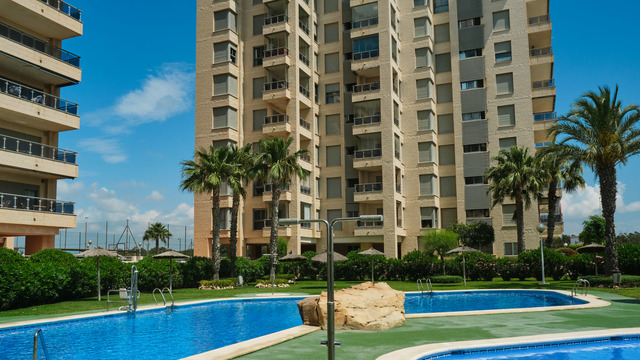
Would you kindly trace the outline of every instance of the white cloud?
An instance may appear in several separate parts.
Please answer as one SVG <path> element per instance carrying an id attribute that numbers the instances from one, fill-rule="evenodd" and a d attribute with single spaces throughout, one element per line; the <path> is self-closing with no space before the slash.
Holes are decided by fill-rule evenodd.
<path id="1" fill-rule="evenodd" d="M 561 199 L 561 208 L 565 218 L 572 218 L 574 219 L 585 218 L 591 215 L 596 214 L 600 211 L 599 185 L 591 186 L 587 185 L 584 189 L 579 189 L 572 193 L 564 192 Z"/>
<path id="2" fill-rule="evenodd" d="M 618 181 L 617 191 L 616 206 L 616 211 L 623 213 L 635 212 L 640 211 L 640 201 L 634 201 L 628 204 L 624 203 L 623 195 L 626 189 L 626 185 Z"/>
<path id="3" fill-rule="evenodd" d="M 79 181 L 64 180 L 57 182 L 57 199 L 62 200 L 67 200 L 73 197 L 77 197 L 77 192 L 84 190 L 84 186 L 83 182 Z"/>
<path id="4" fill-rule="evenodd" d="M 157 191 L 155 190 L 153 190 L 146 198 L 147 200 L 154 201 L 160 201 L 164 200 L 164 196 Z"/>
<path id="5" fill-rule="evenodd" d="M 87 138 L 79 141 L 78 146 L 85 151 L 99 153 L 104 161 L 110 163 L 118 163 L 126 161 L 128 157 L 124 152 L 123 147 L 117 139 L 109 138 L 101 138 L 98 137 L 94 138 Z"/>

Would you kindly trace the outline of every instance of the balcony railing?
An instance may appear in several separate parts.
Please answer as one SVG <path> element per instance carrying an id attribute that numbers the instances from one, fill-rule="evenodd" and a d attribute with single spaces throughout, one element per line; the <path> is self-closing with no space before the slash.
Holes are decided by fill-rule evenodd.
<path id="1" fill-rule="evenodd" d="M 539 221 L 542 223 L 546 223 L 548 221 L 549 215 L 548 213 L 541 213 L 539 217 Z M 563 222 L 563 214 L 559 213 L 561 214 L 555 214 L 554 219 L 555 222 L 558 223 Z"/>
<path id="2" fill-rule="evenodd" d="M 81 22 L 81 11 L 78 9 L 60 0 L 39 0 L 42 2 L 73 18 Z"/>
<path id="3" fill-rule="evenodd" d="M 68 113 L 76 116 L 78 112 L 78 104 L 74 103 L 29 87 L 10 81 L 6 79 L 0 78 L 0 92 L 42 105 L 51 108 Z"/>
<path id="4" fill-rule="evenodd" d="M 61 162 L 67 163 L 76 164 L 77 153 L 52 146 L 0 134 L 0 145 L 2 150 L 10 151 Z"/>
<path id="5" fill-rule="evenodd" d="M 556 120 L 557 119 L 557 115 L 556 112 L 549 112 L 547 113 L 543 113 L 533 114 L 533 120 L 536 121 Z"/>
<path id="6" fill-rule="evenodd" d="M 549 80 L 536 81 L 532 83 L 532 88 L 535 89 L 544 88 L 548 88 L 555 87 L 555 84 L 554 79 L 547 79 Z"/>
<path id="7" fill-rule="evenodd" d="M 352 53 L 352 60 L 354 60 L 354 61 L 367 59 L 377 57 L 379 56 L 379 49 L 375 49 L 375 50 L 366 51 L 362 52 L 356 52 Z"/>
<path id="8" fill-rule="evenodd" d="M 311 124 L 303 119 L 299 119 L 299 122 L 300 126 L 301 126 L 307 130 L 309 130 L 309 132 L 311 128 Z"/>
<path id="9" fill-rule="evenodd" d="M 399 217 L 398 217 L 396 222 L 397 226 L 398 227 L 402 227 L 402 219 Z"/>
<path id="10" fill-rule="evenodd" d="M 264 192 L 272 192 L 273 188 L 273 184 L 265 184 L 264 188 Z M 285 184 L 280 185 L 280 191 L 289 191 L 289 184 L 287 183 Z"/>
<path id="11" fill-rule="evenodd" d="M 356 21 L 352 22 L 352 29 L 354 29 L 376 25 L 378 24 L 378 17 L 374 17 L 374 18 L 365 19 L 358 21 Z"/>
<path id="12" fill-rule="evenodd" d="M 301 21 L 299 21 L 299 26 L 303 31 L 305 33 L 308 35 L 309 35 L 309 30 L 308 26 Z"/>
<path id="13" fill-rule="evenodd" d="M 372 115 L 374 116 L 359 117 L 355 117 L 353 118 L 354 126 L 365 125 L 377 123 L 381 123 L 381 116 L 379 115 Z"/>
<path id="14" fill-rule="evenodd" d="M 402 187 L 401 183 L 397 183 L 395 186 L 396 192 L 398 193 L 402 193 Z"/>
<path id="15" fill-rule="evenodd" d="M 269 91 L 274 90 L 285 89 L 289 87 L 288 81 L 284 80 L 280 80 L 282 81 L 276 81 L 264 84 L 264 91 Z"/>
<path id="16" fill-rule="evenodd" d="M 275 114 L 277 115 L 273 115 L 264 117 L 263 125 L 278 123 L 289 123 L 289 116 L 285 114 Z"/>
<path id="17" fill-rule="evenodd" d="M 309 154 L 302 154 L 298 157 L 303 161 L 304 161 L 308 163 L 311 163 L 311 158 Z"/>
<path id="18" fill-rule="evenodd" d="M 528 18 L 528 24 L 530 25 L 534 25 L 542 23 L 547 23 L 551 21 L 550 18 L 550 14 L 546 14 L 544 15 Z"/>
<path id="19" fill-rule="evenodd" d="M 551 55 L 553 54 L 552 49 L 552 47 L 544 47 L 546 48 L 531 49 L 530 52 L 530 57 L 534 57 L 547 55 Z"/>
<path id="20" fill-rule="evenodd" d="M 299 58 L 304 64 L 308 66 L 310 65 L 310 61 L 309 60 L 304 54 L 300 53 L 299 54 Z"/>
<path id="21" fill-rule="evenodd" d="M 544 142 L 540 143 L 535 143 L 535 147 L 538 148 L 540 148 L 550 146 L 552 145 L 552 142 Z"/>
<path id="22" fill-rule="evenodd" d="M 299 89 L 300 93 L 304 95 L 305 97 L 310 98 L 310 93 L 309 89 L 305 88 L 303 85 L 299 85 Z"/>
<path id="23" fill-rule="evenodd" d="M 311 193 L 311 188 L 307 186 L 301 185 L 300 188 L 300 192 L 303 194 L 310 195 Z"/>
<path id="24" fill-rule="evenodd" d="M 356 193 L 367 192 L 379 192 L 383 190 L 383 184 L 380 182 L 376 183 L 358 184 L 357 183 L 355 187 L 355 191 Z"/>
<path id="25" fill-rule="evenodd" d="M 281 48 L 277 48 L 268 50 L 264 50 L 263 60 L 265 58 L 267 58 L 281 55 L 285 55 L 289 52 L 288 48 L 284 47 L 279 47 Z"/>
<path id="26" fill-rule="evenodd" d="M 72 53 L 55 46 L 49 43 L 34 37 L 17 29 L 3 23 L 0 23 L 0 36 L 19 43 L 34 50 L 62 61 L 76 67 L 79 67 L 80 57 Z"/>
<path id="27" fill-rule="evenodd" d="M 5 193 L 0 193 L 0 208 L 5 209 L 32 211 L 56 213 L 73 215 L 74 209 L 74 203 L 72 202 L 50 199 Z"/>
<path id="28" fill-rule="evenodd" d="M 401 154 L 400 152 L 396 150 L 397 151 L 394 151 L 395 158 L 399 160 L 401 160 Z"/>
<path id="29" fill-rule="evenodd" d="M 381 149 L 370 149 L 368 150 L 356 150 L 354 153 L 354 157 L 357 159 L 370 158 L 381 157 L 382 153 Z"/>
<path id="30" fill-rule="evenodd" d="M 354 93 L 365 92 L 379 90 L 380 88 L 380 82 L 374 82 L 372 83 L 362 84 L 353 86 L 352 91 Z"/>
<path id="31" fill-rule="evenodd" d="M 356 226 L 359 227 L 382 227 L 383 225 L 383 221 L 357 221 Z"/>
<path id="32" fill-rule="evenodd" d="M 288 16 L 284 14 L 280 14 L 282 15 L 278 15 L 267 18 L 264 19 L 264 26 L 276 24 L 284 22 L 288 22 Z"/>

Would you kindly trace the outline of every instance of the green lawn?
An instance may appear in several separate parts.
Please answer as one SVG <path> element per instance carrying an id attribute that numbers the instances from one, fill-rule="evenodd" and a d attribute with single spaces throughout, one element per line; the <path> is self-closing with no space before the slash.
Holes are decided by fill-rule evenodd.
<path id="1" fill-rule="evenodd" d="M 102 301 L 98 302 L 96 296 L 79 300 L 63 302 L 5 311 L 0 311 L 0 323 L 4 323 L 67 315 L 106 311 L 106 296 L 103 296 Z M 569 290 L 573 287 L 574 281 L 550 281 L 550 285 L 542 286 L 535 280 L 505 282 L 497 278 L 490 282 L 484 281 L 468 282 L 466 287 L 461 284 L 433 284 L 433 290 L 490 289 L 535 289 L 539 288 Z M 221 298 L 230 298 L 244 295 L 249 296 L 259 293 L 270 293 L 271 289 L 261 289 L 250 286 L 228 290 L 175 289 L 174 296 L 176 302 L 195 300 Z M 326 281 L 301 281 L 286 288 L 276 288 L 275 292 L 282 293 L 305 294 L 314 295 L 326 290 Z M 640 288 L 618 289 L 596 289 L 634 298 L 640 298 Z M 393 288 L 402 291 L 417 291 L 416 283 L 407 281 L 391 281 L 387 283 Z M 139 305 L 155 304 L 151 293 L 142 293 L 138 301 Z M 360 281 L 338 281 L 334 284 L 336 290 L 344 288 L 360 283 Z M 115 309 L 121 304 L 111 304 Z M 160 301 L 160 295 L 155 295 Z"/>

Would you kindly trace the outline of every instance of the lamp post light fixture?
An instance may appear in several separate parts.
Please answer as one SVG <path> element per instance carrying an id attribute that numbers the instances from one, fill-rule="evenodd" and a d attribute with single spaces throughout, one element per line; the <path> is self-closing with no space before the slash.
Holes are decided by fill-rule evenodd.
<path id="1" fill-rule="evenodd" d="M 140 241 L 138 244 L 138 257 L 142 256 L 141 255 L 141 250 L 142 244 Z"/>
<path id="2" fill-rule="evenodd" d="M 88 217 L 85 217 L 85 231 L 84 236 L 85 248 L 87 248 L 87 225 Z"/>
<path id="3" fill-rule="evenodd" d="M 542 233 L 546 230 L 546 226 L 542 223 L 539 223 L 536 228 L 536 229 L 540 234 L 540 242 L 541 262 L 542 279 L 542 283 L 539 284 L 541 285 L 548 285 L 545 280 L 544 259 L 544 250 Z"/>
<path id="4" fill-rule="evenodd" d="M 334 289 L 334 268 L 333 264 L 334 260 L 333 243 L 333 227 L 335 223 L 349 221 L 374 221 L 383 222 L 383 215 L 362 215 L 358 217 L 352 217 L 338 218 L 334 219 L 330 222 L 324 219 L 307 219 L 291 218 L 279 219 L 279 225 L 294 225 L 304 223 L 324 223 L 327 227 L 328 232 L 327 237 L 327 326 L 327 342 L 323 341 L 322 344 L 327 346 L 327 358 L 330 360 L 335 360 L 335 345 L 340 345 L 340 343 L 335 341 L 335 312 Z"/>
<path id="5" fill-rule="evenodd" d="M 92 240 L 89 240 L 88 243 L 89 244 L 85 247 L 88 249 L 90 249 L 92 244 Z"/>

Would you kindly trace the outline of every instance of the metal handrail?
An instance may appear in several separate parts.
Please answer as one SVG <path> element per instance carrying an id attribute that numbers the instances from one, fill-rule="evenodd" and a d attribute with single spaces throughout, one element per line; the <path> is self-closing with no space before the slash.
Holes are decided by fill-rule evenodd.
<path id="1" fill-rule="evenodd" d="M 299 119 L 299 122 L 302 127 L 310 131 L 311 129 L 311 124 L 303 119 Z"/>
<path id="2" fill-rule="evenodd" d="M 66 163 L 76 164 L 77 153 L 52 146 L 31 141 L 0 134 L 1 149 L 28 155 Z"/>
<path id="3" fill-rule="evenodd" d="M 0 92 L 28 101 L 29 101 L 73 115 L 78 115 L 78 104 L 62 99 L 58 97 L 41 91 L 0 77 Z"/>
<path id="4" fill-rule="evenodd" d="M 75 67 L 79 67 L 80 60 L 80 56 L 79 56 L 28 34 L 4 23 L 0 23 L 0 36 L 8 39 L 46 55 L 69 64 Z"/>
<path id="5" fill-rule="evenodd" d="M 283 22 L 288 22 L 288 16 L 285 14 L 280 14 L 282 15 L 277 15 L 270 17 L 264 19 L 264 26 L 269 25 L 275 24 Z"/>
<path id="6" fill-rule="evenodd" d="M 356 85 L 353 86 L 352 91 L 353 93 L 366 92 L 370 91 L 379 90 L 380 88 L 380 83 L 378 80 L 378 82 Z"/>
<path id="7" fill-rule="evenodd" d="M 372 115 L 374 116 L 356 117 L 353 118 L 354 126 L 364 125 L 376 123 L 380 123 L 381 121 L 381 115 Z"/>
<path id="8" fill-rule="evenodd" d="M 367 150 L 357 150 L 354 152 L 354 156 L 356 159 L 365 158 L 381 157 L 382 155 L 382 149 L 369 149 Z"/>
<path id="9" fill-rule="evenodd" d="M 277 123 L 289 123 L 289 116 L 285 114 L 275 114 L 277 115 L 265 116 L 263 120 L 263 125 L 265 125 Z"/>
<path id="10" fill-rule="evenodd" d="M 299 21 L 299 26 L 303 31 L 305 33 L 308 35 L 309 34 L 309 30 L 308 26 L 307 26 L 301 21 Z"/>
<path id="11" fill-rule="evenodd" d="M 166 289 L 169 294 L 172 300 L 172 302 L 171 306 L 174 306 L 175 304 L 175 300 L 172 294 L 172 293 L 171 289 L 170 289 L 166 287 L 164 287 L 161 291 L 162 293 Z"/>
<path id="12" fill-rule="evenodd" d="M 421 295 L 425 294 L 424 293 L 424 289 L 422 281 L 422 279 L 418 279 L 416 283 L 418 288 L 418 291 L 421 291 Z"/>
<path id="13" fill-rule="evenodd" d="M 289 49 L 286 47 L 279 47 L 281 48 L 277 48 L 266 50 L 264 50 L 263 55 L 263 59 L 265 58 L 277 56 L 282 55 L 286 55 L 289 53 Z"/>
<path id="14" fill-rule="evenodd" d="M 543 113 L 533 114 L 533 120 L 536 121 L 552 120 L 556 120 L 557 119 L 557 115 L 556 112 L 550 112 L 546 113 Z"/>
<path id="15" fill-rule="evenodd" d="M 276 81 L 264 84 L 264 91 L 276 90 L 281 89 L 285 89 L 289 87 L 288 81 L 284 80 L 279 80 L 281 81 Z"/>
<path id="16" fill-rule="evenodd" d="M 574 285 L 571 291 L 571 296 L 577 296 L 578 294 L 578 290 L 580 290 L 580 295 L 584 295 L 584 296 L 588 295 L 588 291 L 590 290 L 590 283 L 588 280 L 584 279 L 578 279 L 574 284 Z"/>
<path id="17" fill-rule="evenodd" d="M 367 59 L 377 57 L 379 56 L 379 49 L 375 49 L 375 50 L 366 51 L 362 52 L 356 52 L 352 53 L 352 60 L 356 61 L 359 60 Z"/>
<path id="18" fill-rule="evenodd" d="M 544 15 L 533 17 L 528 18 L 528 23 L 529 25 L 533 25 L 537 24 L 550 22 L 550 14 L 546 14 Z"/>
<path id="19" fill-rule="evenodd" d="M 300 53 L 299 53 L 299 58 L 304 64 L 308 66 L 310 65 L 310 61 L 304 54 Z"/>
<path id="20" fill-rule="evenodd" d="M 427 291 L 431 293 L 433 292 L 432 285 L 430 278 L 428 278 L 426 279 Z"/>
<path id="21" fill-rule="evenodd" d="M 358 184 L 357 183 L 355 187 L 355 191 L 356 193 L 365 192 L 378 192 L 383 190 L 383 185 L 380 181 L 376 183 Z"/>
<path id="22" fill-rule="evenodd" d="M 74 207 L 74 202 L 64 201 L 52 199 L 42 198 L 31 196 L 4 193 L 0 193 L 0 208 L 6 208 L 16 210 L 46 212 L 73 215 Z"/>
<path id="23" fill-rule="evenodd" d="M 546 79 L 548 80 L 544 80 L 532 82 L 532 88 L 535 89 L 540 88 L 544 88 L 555 87 L 555 83 L 554 79 Z"/>
<path id="24" fill-rule="evenodd" d="M 352 29 L 354 29 L 371 26 L 379 24 L 378 23 L 378 18 L 377 16 L 375 17 L 361 20 L 353 22 L 352 23 Z"/>
<path id="25" fill-rule="evenodd" d="M 357 227 L 379 227 L 383 226 L 383 221 L 357 221 L 356 224 Z"/>
<path id="26" fill-rule="evenodd" d="M 311 188 L 307 186 L 301 185 L 300 186 L 300 192 L 303 194 L 310 195 L 311 193 Z"/>
<path id="27" fill-rule="evenodd" d="M 45 359 L 50 359 L 48 351 L 45 343 L 44 336 L 42 332 L 42 329 L 37 329 L 34 334 L 33 351 L 33 360 L 37 360 L 37 355 L 38 345 L 37 347 L 38 341 L 38 335 L 40 334 L 41 341 L 42 343 L 42 347 L 45 355 Z"/>
<path id="28" fill-rule="evenodd" d="M 303 161 L 304 161 L 308 163 L 311 163 L 311 156 L 308 154 L 302 154 L 298 157 Z"/>
<path id="29" fill-rule="evenodd" d="M 81 22 L 81 15 L 82 11 L 68 4 L 61 0 L 39 0 L 46 4 L 64 14 Z"/>
<path id="30" fill-rule="evenodd" d="M 310 93 L 309 89 L 305 88 L 303 85 L 299 85 L 299 90 L 301 94 L 308 98 L 310 98 Z"/>
<path id="31" fill-rule="evenodd" d="M 553 54 L 551 45 L 548 47 L 541 48 L 535 49 L 531 49 L 530 52 L 530 57 L 542 56 L 547 55 L 551 55 Z"/>
<path id="32" fill-rule="evenodd" d="M 166 300 L 163 294 L 163 290 L 159 288 L 155 288 L 152 293 L 153 298 L 156 306 L 157 304 L 158 306 L 158 302 L 155 295 L 155 294 L 157 290 L 160 294 L 162 298 L 163 302 L 163 306 L 166 305 Z"/>
<path id="33" fill-rule="evenodd" d="M 265 184 L 264 187 L 264 192 L 272 192 L 273 188 L 273 184 L 269 183 L 271 184 Z M 280 185 L 280 190 L 283 191 L 288 191 L 290 190 L 289 183 L 285 183 Z"/>

